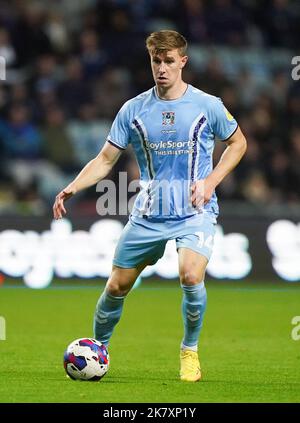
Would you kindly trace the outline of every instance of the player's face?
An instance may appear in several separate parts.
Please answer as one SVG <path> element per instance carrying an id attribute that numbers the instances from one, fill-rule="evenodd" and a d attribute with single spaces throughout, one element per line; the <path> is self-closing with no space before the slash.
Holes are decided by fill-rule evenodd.
<path id="1" fill-rule="evenodd" d="M 181 56 L 178 51 L 178 49 L 174 49 L 164 53 L 151 55 L 151 66 L 154 80 L 157 86 L 168 88 L 175 85 L 177 81 L 181 81 L 181 76 L 182 70 L 185 65 L 187 61 L 187 56 Z"/>

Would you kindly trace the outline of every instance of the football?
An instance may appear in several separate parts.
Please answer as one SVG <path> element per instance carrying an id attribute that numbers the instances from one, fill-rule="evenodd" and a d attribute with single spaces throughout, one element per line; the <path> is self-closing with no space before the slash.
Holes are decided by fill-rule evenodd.
<path id="1" fill-rule="evenodd" d="M 70 343 L 64 353 L 64 367 L 67 374 L 72 380 L 95 381 L 99 381 L 107 372 L 109 368 L 109 355 L 107 349 L 103 343 L 91 338 L 81 338 Z"/>

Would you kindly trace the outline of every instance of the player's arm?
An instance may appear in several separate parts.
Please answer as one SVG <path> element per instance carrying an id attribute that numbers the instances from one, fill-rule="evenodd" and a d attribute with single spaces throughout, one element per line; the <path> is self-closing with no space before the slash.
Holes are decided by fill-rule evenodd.
<path id="1" fill-rule="evenodd" d="M 56 196 L 55 202 L 53 206 L 53 210 L 54 218 L 57 219 L 62 218 L 62 214 L 66 214 L 66 210 L 63 203 L 78 192 L 96 184 L 107 176 L 121 155 L 121 150 L 107 142 L 106 142 L 99 154 L 89 162 L 85 166 L 74 180 Z"/>
<path id="2" fill-rule="evenodd" d="M 245 153 L 247 148 L 247 142 L 239 126 L 234 133 L 226 142 L 227 146 L 218 163 L 210 174 L 203 181 L 199 181 L 201 186 L 194 185 L 192 189 L 192 202 L 194 206 L 204 202 L 204 204 L 208 203 L 215 189 L 220 183 L 237 165 Z"/>

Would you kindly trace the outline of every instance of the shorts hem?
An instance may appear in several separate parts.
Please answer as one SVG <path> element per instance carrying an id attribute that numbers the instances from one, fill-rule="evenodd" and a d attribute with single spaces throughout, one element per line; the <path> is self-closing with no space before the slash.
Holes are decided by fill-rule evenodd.
<path id="1" fill-rule="evenodd" d="M 191 250 L 203 256 L 209 261 L 211 257 L 211 254 L 209 254 L 209 255 L 202 251 L 201 252 L 194 247 L 193 246 L 179 245 L 180 246 L 176 246 L 177 253 L 179 248 L 186 248 Z"/>
<path id="2" fill-rule="evenodd" d="M 128 269 L 132 268 L 136 268 L 138 265 L 143 263 L 144 262 L 139 262 L 131 264 L 126 263 L 113 260 L 112 264 L 115 266 L 122 268 L 126 268 Z"/>

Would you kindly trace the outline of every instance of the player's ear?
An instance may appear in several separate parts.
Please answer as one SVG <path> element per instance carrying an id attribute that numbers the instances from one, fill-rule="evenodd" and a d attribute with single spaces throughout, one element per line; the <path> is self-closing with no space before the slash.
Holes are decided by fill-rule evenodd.
<path id="1" fill-rule="evenodd" d="M 186 64 L 188 60 L 188 56 L 183 56 L 181 59 L 181 68 L 185 68 L 184 67 Z"/>

